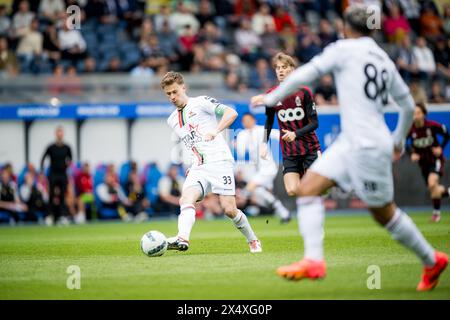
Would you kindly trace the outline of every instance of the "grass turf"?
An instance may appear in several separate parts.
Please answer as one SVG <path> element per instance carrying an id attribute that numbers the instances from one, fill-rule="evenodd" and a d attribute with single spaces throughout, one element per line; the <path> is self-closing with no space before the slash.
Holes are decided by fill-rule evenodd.
<path id="1" fill-rule="evenodd" d="M 416 257 L 391 239 L 386 231 L 376 225 L 368 215 L 328 215 L 326 222 L 325 250 L 327 259 L 328 273 L 326 279 L 319 281 L 290 282 L 276 277 L 275 270 L 278 266 L 300 259 L 302 250 L 302 241 L 298 234 L 296 221 L 281 226 L 274 217 L 249 219 L 255 231 L 262 241 L 264 252 L 256 255 L 250 254 L 244 238 L 227 219 L 211 221 L 196 221 L 191 238 L 191 248 L 186 252 L 168 252 L 161 257 L 149 258 L 139 251 L 140 237 L 149 230 L 158 230 L 169 236 L 176 233 L 177 224 L 175 220 L 149 222 L 140 224 L 126 223 L 98 223 L 81 226 L 57 227 L 28 226 L 18 227 L 0 227 L 0 299 L 344 299 L 450 299 L 450 270 L 444 273 L 437 288 L 433 292 L 419 293 L 414 291 L 421 274 L 421 265 Z M 437 224 L 428 223 L 429 214 L 415 214 L 411 215 L 428 240 L 439 250 L 449 253 L 450 229 L 449 212 L 444 212 L 441 222 Z M 69 290 L 66 286 L 69 265 L 78 265 L 81 270 L 81 290 Z M 366 283 L 369 276 L 366 269 L 371 265 L 379 265 L 381 272 L 381 290 L 369 290 Z"/>

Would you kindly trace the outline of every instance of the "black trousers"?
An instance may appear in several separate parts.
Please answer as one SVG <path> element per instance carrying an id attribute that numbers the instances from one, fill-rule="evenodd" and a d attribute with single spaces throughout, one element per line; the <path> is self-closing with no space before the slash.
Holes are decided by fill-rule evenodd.
<path id="1" fill-rule="evenodd" d="M 67 215 L 68 211 L 65 200 L 66 193 L 67 189 L 68 180 L 66 174 L 51 174 L 48 176 L 49 184 L 49 205 L 50 213 L 56 218 Z"/>

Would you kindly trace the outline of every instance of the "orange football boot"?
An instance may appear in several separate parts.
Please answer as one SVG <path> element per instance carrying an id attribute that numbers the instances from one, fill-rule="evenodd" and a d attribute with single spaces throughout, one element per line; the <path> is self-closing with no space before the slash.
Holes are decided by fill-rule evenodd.
<path id="1" fill-rule="evenodd" d="M 313 280 L 318 279 L 323 279 L 326 275 L 326 263 L 322 260 L 318 260 L 302 259 L 301 261 L 293 263 L 289 265 L 280 267 L 277 270 L 277 274 L 280 276 L 290 280 L 300 280 L 304 278 L 308 278 Z"/>
<path id="2" fill-rule="evenodd" d="M 438 279 L 441 273 L 444 271 L 448 264 L 448 257 L 445 253 L 436 251 L 435 254 L 435 258 L 436 262 L 434 266 L 430 267 L 424 267 L 424 269 L 421 280 L 417 287 L 417 291 L 428 291 L 433 289 L 438 283 Z"/>

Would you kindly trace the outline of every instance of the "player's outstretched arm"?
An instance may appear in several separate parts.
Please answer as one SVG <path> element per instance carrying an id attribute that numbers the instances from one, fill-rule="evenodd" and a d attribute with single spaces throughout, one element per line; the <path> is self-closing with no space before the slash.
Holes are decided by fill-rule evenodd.
<path id="1" fill-rule="evenodd" d="M 278 101 L 282 101 L 286 97 L 298 90 L 301 85 L 305 85 L 316 80 L 320 75 L 319 71 L 312 63 L 308 63 L 292 72 L 275 90 L 266 95 L 260 95 L 252 97 L 251 101 L 251 105 L 254 107 L 260 105 L 264 105 L 268 107 L 274 106 Z"/>
<path id="2" fill-rule="evenodd" d="M 214 139 L 218 134 L 227 128 L 234 122 L 238 115 L 238 114 L 233 108 L 227 107 L 226 107 L 224 111 L 221 119 L 215 131 L 216 132 L 207 133 L 205 136 L 205 141 L 210 141 Z"/>
<path id="3" fill-rule="evenodd" d="M 410 130 L 411 126 L 413 122 L 413 116 L 415 105 L 414 101 L 409 91 L 408 87 L 402 79 L 399 73 L 395 71 L 393 80 L 390 92 L 395 102 L 400 108 L 399 114 L 399 118 L 396 129 L 394 131 L 393 135 L 395 151 L 395 158 L 399 158 L 399 157 L 403 151 L 405 143 L 405 140 Z"/>

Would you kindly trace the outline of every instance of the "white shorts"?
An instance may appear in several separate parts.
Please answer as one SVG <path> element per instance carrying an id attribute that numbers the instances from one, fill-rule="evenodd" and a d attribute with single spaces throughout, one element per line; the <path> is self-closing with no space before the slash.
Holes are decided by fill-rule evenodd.
<path id="1" fill-rule="evenodd" d="M 195 187 L 200 189 L 202 193 L 202 198 L 211 192 L 220 195 L 226 195 L 235 196 L 235 183 L 233 166 L 233 162 L 229 161 L 221 161 L 219 162 L 207 163 L 199 166 L 195 166 L 191 168 L 183 185 L 183 190 L 189 187 Z"/>
<path id="2" fill-rule="evenodd" d="M 382 148 L 378 147 L 374 148 L 355 148 L 345 137 L 341 136 L 330 146 L 326 149 L 322 156 L 315 161 L 311 167 L 310 170 L 330 179 L 337 183 L 337 185 L 347 192 L 354 190 L 357 196 L 370 207 L 381 207 L 393 201 L 392 151 L 392 148 Z"/>

